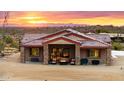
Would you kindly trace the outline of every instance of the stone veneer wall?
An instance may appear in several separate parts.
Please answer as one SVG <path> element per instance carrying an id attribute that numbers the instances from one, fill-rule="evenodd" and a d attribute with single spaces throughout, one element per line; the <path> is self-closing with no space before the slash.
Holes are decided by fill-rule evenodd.
<path id="1" fill-rule="evenodd" d="M 30 61 L 30 57 L 29 59 L 30 54 L 28 53 L 30 53 L 30 49 L 29 48 L 25 48 L 25 57 L 24 55 L 25 59 L 25 63 L 26 61 Z"/>
<path id="2" fill-rule="evenodd" d="M 76 61 L 76 65 L 79 65 L 80 63 L 80 46 L 79 45 L 75 45 L 75 55 Z"/>
<path id="3" fill-rule="evenodd" d="M 102 62 L 102 63 L 106 64 L 107 60 L 107 54 L 106 56 L 107 52 L 106 49 L 101 49 L 100 54 Z"/>
<path id="4" fill-rule="evenodd" d="M 44 60 L 44 64 L 48 64 L 48 44 L 44 44 L 43 46 L 43 50 Z"/>
<path id="5" fill-rule="evenodd" d="M 25 49 L 26 48 L 22 47 L 20 48 L 21 52 L 20 57 L 21 55 L 20 59 L 21 57 L 21 62 L 23 62 L 24 64 L 25 60 Z"/>
<path id="6" fill-rule="evenodd" d="M 111 48 L 108 48 L 107 51 L 107 55 L 106 53 L 107 57 L 107 63 L 105 64 L 110 65 L 111 65 Z"/>

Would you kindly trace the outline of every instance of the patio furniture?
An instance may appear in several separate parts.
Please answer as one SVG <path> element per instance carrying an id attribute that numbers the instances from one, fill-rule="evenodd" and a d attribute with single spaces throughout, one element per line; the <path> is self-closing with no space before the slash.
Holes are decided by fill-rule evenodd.
<path id="1" fill-rule="evenodd" d="M 67 58 L 61 58 L 59 63 L 62 65 L 67 65 L 69 63 L 69 59 Z"/>
<path id="2" fill-rule="evenodd" d="M 75 59 L 71 59 L 70 62 L 71 65 L 75 65 Z"/>
<path id="3" fill-rule="evenodd" d="M 100 64 L 100 61 L 98 60 L 92 60 L 92 65 L 96 65 Z"/>
<path id="4" fill-rule="evenodd" d="M 88 63 L 88 59 L 86 58 L 82 58 L 80 62 L 81 65 L 87 65 Z"/>

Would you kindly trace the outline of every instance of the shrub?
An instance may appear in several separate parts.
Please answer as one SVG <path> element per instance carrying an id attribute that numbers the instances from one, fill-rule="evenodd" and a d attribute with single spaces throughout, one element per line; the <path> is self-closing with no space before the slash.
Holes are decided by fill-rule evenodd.
<path id="1" fill-rule="evenodd" d="M 112 48 L 115 50 L 122 50 L 123 48 L 123 46 L 118 42 L 113 42 L 112 44 Z"/>
<path id="2" fill-rule="evenodd" d="M 15 41 L 13 41 L 10 46 L 14 48 L 19 48 L 19 44 Z"/>
<path id="3" fill-rule="evenodd" d="M 13 41 L 12 37 L 10 36 L 4 36 L 4 41 L 8 44 L 12 43 Z"/>

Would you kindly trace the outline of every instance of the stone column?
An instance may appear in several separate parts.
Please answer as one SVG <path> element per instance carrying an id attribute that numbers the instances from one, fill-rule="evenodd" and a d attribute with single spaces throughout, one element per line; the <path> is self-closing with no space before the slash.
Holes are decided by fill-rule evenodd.
<path id="1" fill-rule="evenodd" d="M 107 57 L 106 62 L 107 60 L 106 64 L 108 65 L 111 65 L 111 48 L 107 48 Z"/>
<path id="2" fill-rule="evenodd" d="M 107 62 L 107 50 L 105 49 L 101 49 L 100 52 L 100 57 L 103 64 L 106 64 Z"/>
<path id="3" fill-rule="evenodd" d="M 20 57 L 21 55 L 20 59 L 21 57 L 21 62 L 24 63 L 25 61 L 25 49 L 26 48 L 22 47 L 20 48 L 21 52 Z"/>
<path id="4" fill-rule="evenodd" d="M 43 54 L 44 58 L 43 56 L 44 60 L 43 59 L 44 62 L 42 63 L 47 64 L 48 64 L 48 44 L 44 44 L 43 49 Z"/>
<path id="5" fill-rule="evenodd" d="M 75 45 L 75 53 L 76 65 L 80 65 L 80 46 L 79 45 Z"/>

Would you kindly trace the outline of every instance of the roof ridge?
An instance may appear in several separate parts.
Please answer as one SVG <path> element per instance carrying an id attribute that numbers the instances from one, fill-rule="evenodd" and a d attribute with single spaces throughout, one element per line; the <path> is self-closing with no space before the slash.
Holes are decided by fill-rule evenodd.
<path id="1" fill-rule="evenodd" d="M 52 33 L 42 37 L 43 38 L 50 35 L 58 33 L 64 31 L 74 32 L 74 31 L 77 32 L 79 32 L 70 28 L 67 29 L 59 30 L 59 31 Z M 72 31 L 71 31 L 71 30 L 72 30 Z"/>

